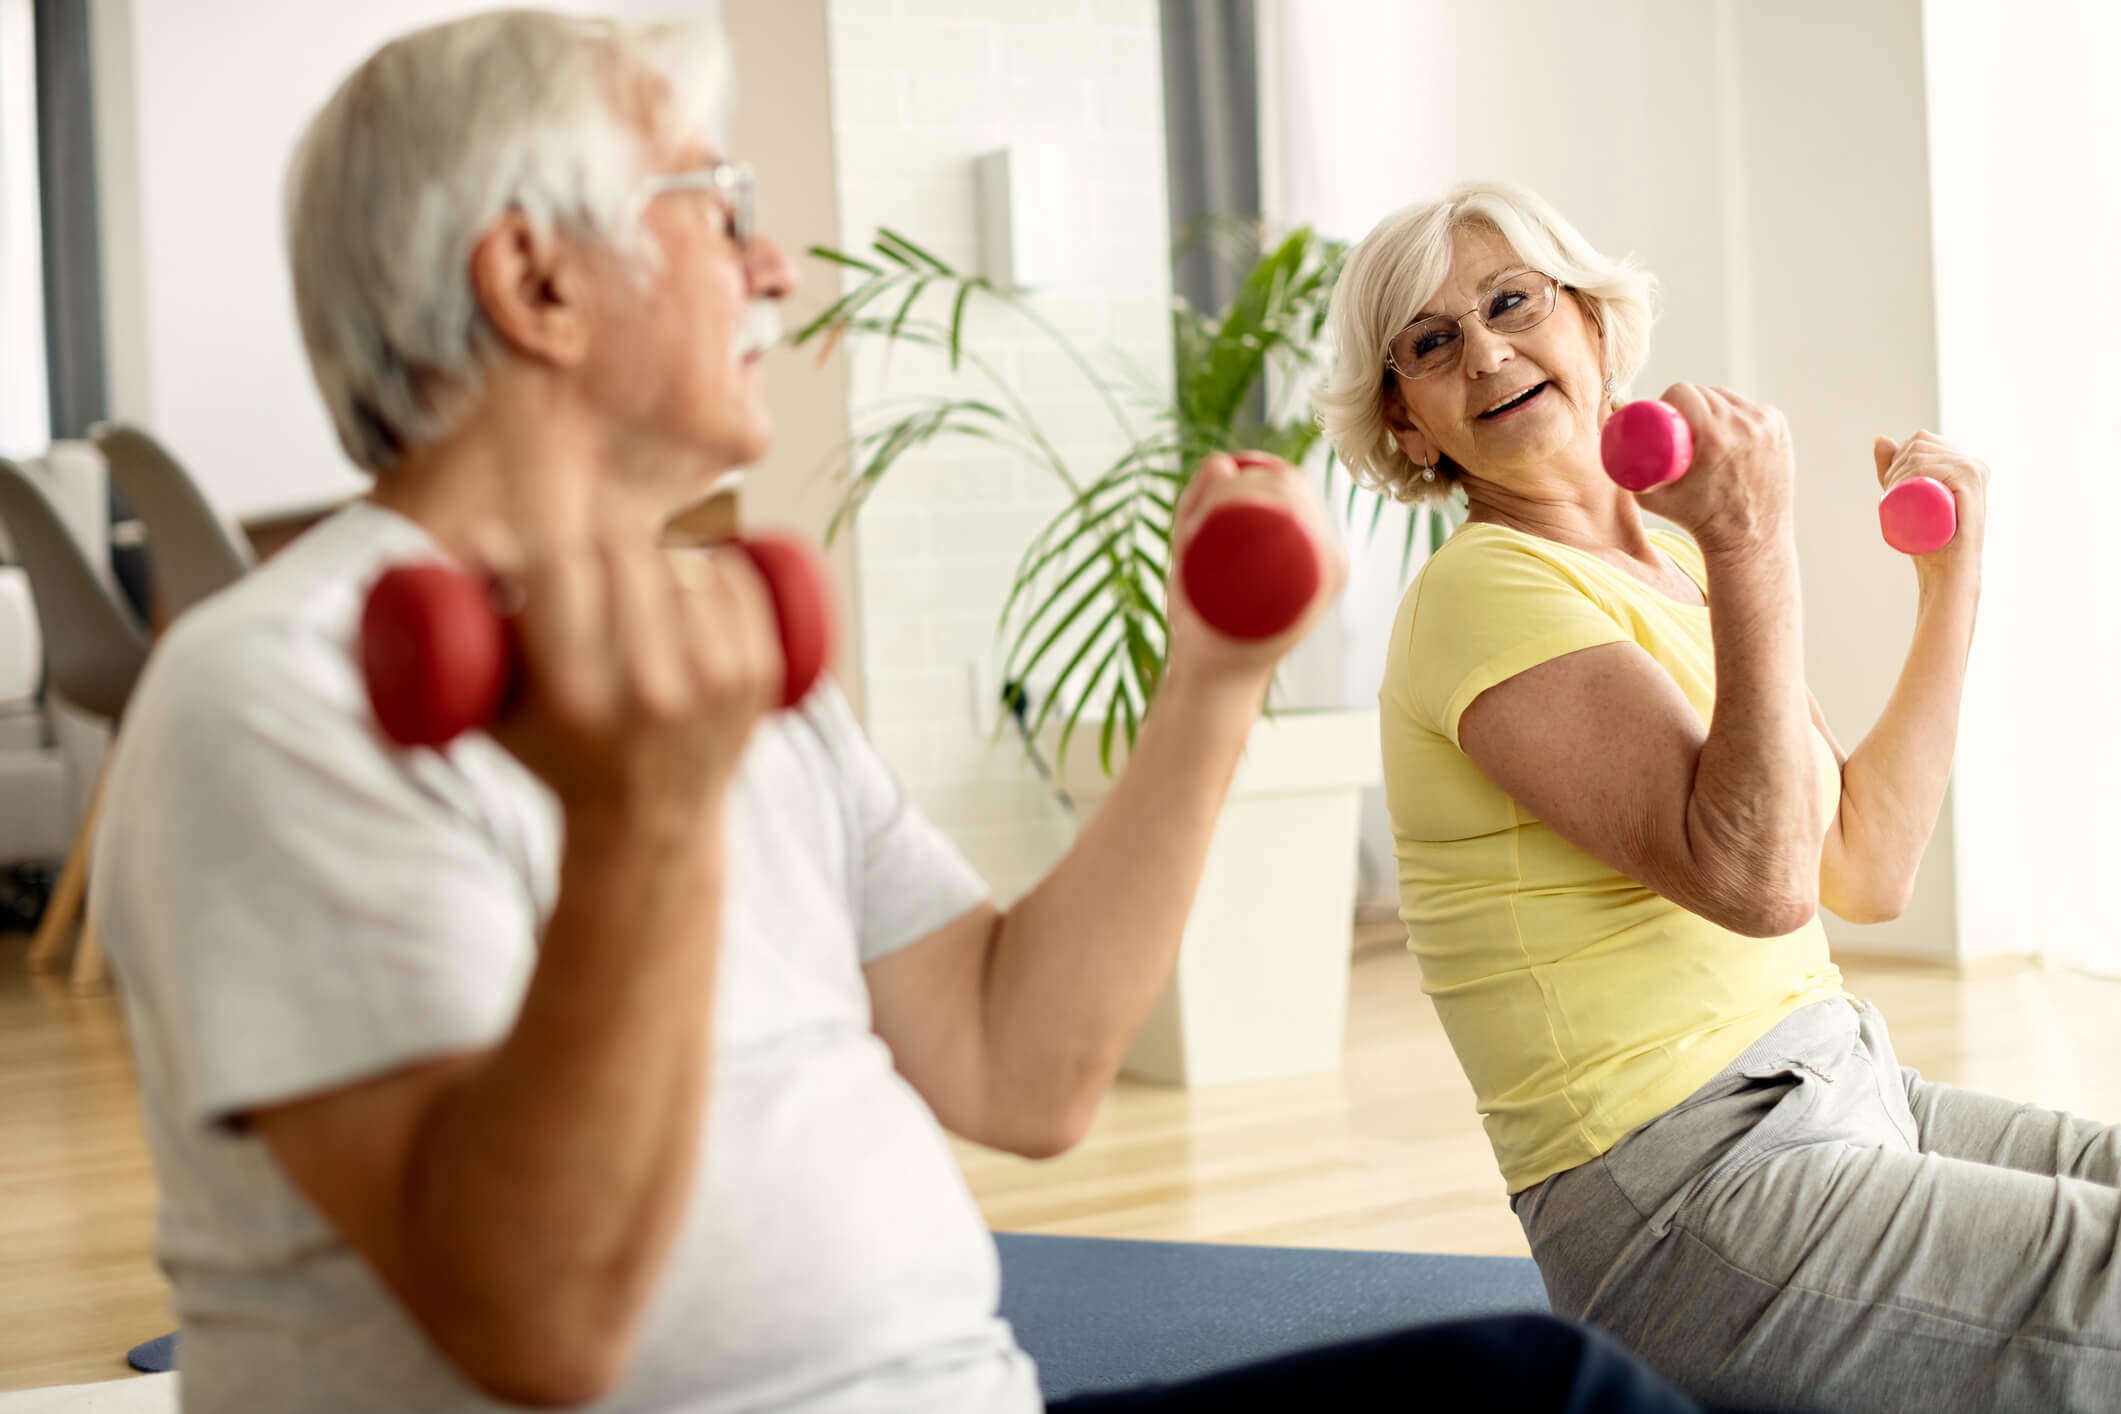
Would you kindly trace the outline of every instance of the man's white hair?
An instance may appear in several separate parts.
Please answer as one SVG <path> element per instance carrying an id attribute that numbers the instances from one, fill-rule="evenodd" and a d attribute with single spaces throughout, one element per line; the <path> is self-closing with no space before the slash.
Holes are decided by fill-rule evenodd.
<path id="1" fill-rule="evenodd" d="M 698 20 L 624 21 L 508 9 L 418 29 L 383 46 L 346 79 L 310 124 L 293 155 L 286 185 L 285 226 L 296 308 L 312 371 L 347 454 L 372 472 L 394 466 L 410 450 L 445 434 L 479 383 L 497 341 L 470 283 L 470 261 L 477 240 L 504 211 L 520 210 L 539 231 L 601 241 L 647 265 L 639 197 L 650 139 L 711 138 L 723 132 L 729 83 L 726 52 L 718 26 Z"/>

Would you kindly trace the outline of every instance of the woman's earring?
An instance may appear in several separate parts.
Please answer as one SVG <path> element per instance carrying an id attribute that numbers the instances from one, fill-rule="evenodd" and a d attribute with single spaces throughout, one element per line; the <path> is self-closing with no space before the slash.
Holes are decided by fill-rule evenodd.
<path id="1" fill-rule="evenodd" d="M 1603 388 L 1605 402 L 1610 406 L 1615 405 L 1616 395 L 1615 379 L 1610 375 L 1605 378 Z"/>
<path id="2" fill-rule="evenodd" d="M 1432 462 L 1420 467 L 1420 478 L 1424 483 L 1433 484 L 1438 478 L 1437 468 Z"/>

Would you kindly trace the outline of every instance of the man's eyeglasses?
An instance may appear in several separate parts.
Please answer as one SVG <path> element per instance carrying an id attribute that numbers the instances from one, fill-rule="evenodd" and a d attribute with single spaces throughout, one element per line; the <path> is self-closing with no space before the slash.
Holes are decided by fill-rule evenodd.
<path id="1" fill-rule="evenodd" d="M 652 177 L 644 185 L 644 200 L 672 191 L 707 190 L 716 193 L 728 214 L 729 232 L 740 251 L 747 250 L 755 230 L 756 216 L 755 179 L 753 169 L 746 163 L 719 162 L 706 167 Z"/>

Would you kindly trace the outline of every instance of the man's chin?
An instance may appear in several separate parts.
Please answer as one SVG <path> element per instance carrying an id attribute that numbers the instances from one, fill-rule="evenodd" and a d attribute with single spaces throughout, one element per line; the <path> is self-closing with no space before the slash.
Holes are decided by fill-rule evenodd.
<path id="1" fill-rule="evenodd" d="M 770 452 L 775 430 L 772 419 L 762 406 L 753 405 L 731 410 L 735 415 L 695 418 L 677 431 L 686 456 L 717 480 L 726 471 L 752 466 L 763 460 Z"/>
<path id="2" fill-rule="evenodd" d="M 771 449 L 773 430 L 770 420 L 761 415 L 746 434 L 733 440 L 728 450 L 728 465 L 733 468 L 749 467 L 763 461 Z"/>

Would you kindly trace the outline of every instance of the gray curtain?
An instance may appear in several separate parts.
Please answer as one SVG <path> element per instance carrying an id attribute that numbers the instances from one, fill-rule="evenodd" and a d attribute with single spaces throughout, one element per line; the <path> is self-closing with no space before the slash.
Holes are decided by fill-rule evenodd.
<path id="1" fill-rule="evenodd" d="M 1160 0 L 1170 222 L 1174 241 L 1185 242 L 1207 217 L 1257 220 L 1261 213 L 1258 66 L 1255 0 Z M 1238 269 L 1209 242 L 1194 242 L 1174 268 L 1174 291 L 1202 310 L 1220 309 L 1236 290 Z"/>
<path id="2" fill-rule="evenodd" d="M 102 277 L 95 162 L 88 0 L 33 0 L 47 358 L 51 433 L 55 439 L 82 436 L 90 425 L 108 415 L 103 342 Z"/>

